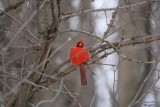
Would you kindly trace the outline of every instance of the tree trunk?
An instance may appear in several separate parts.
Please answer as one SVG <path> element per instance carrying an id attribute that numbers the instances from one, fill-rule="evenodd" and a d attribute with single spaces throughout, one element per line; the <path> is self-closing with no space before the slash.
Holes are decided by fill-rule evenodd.
<path id="1" fill-rule="evenodd" d="M 59 24 L 60 4 L 60 0 L 50 0 L 48 4 L 48 0 L 37 0 L 37 5 L 38 11 L 37 15 L 38 21 L 38 31 L 37 42 L 38 46 L 39 46 L 37 50 L 36 48 L 34 54 L 30 56 L 28 56 L 26 63 L 29 63 L 31 65 L 35 64 L 34 65 L 34 67 L 30 69 L 32 71 L 31 74 L 28 79 L 34 83 L 38 84 L 40 82 L 42 75 L 40 74 L 44 73 L 44 71 L 47 65 L 48 59 L 49 56 L 52 48 L 53 43 L 57 35 L 56 34 L 58 31 Z M 12 107 L 14 103 L 16 100 L 15 107 L 25 107 L 29 106 L 27 102 L 35 95 L 32 92 L 34 87 L 30 84 L 23 83 L 19 91 L 16 95 L 12 96 L 7 105 L 7 107 Z M 52 19 L 52 23 L 50 25 L 49 21 L 49 17 L 50 18 Z M 51 36 L 50 34 L 55 34 Z M 50 9 L 51 11 L 48 10 Z M 50 12 L 52 13 L 49 13 Z"/>

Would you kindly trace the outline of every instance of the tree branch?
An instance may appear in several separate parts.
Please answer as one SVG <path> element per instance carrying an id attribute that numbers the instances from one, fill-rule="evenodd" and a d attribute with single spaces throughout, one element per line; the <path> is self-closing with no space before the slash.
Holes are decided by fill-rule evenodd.
<path id="1" fill-rule="evenodd" d="M 18 1 L 16 4 L 12 5 L 11 5 L 5 9 L 3 10 L 5 11 L 0 10 L 0 16 L 4 15 L 5 13 L 3 12 L 8 12 L 14 9 L 16 9 L 20 7 L 24 2 L 26 0 L 21 0 L 23 1 Z"/>
<path id="2" fill-rule="evenodd" d="M 124 9 L 129 7 L 133 7 L 146 4 L 147 2 L 148 4 L 148 0 L 144 1 L 140 3 L 134 4 L 129 6 L 125 6 L 112 8 L 106 8 L 96 9 L 82 10 L 75 12 L 66 13 L 65 15 L 62 15 L 61 20 L 70 18 L 75 16 L 84 14 L 92 12 L 97 12 L 108 11 L 112 11 L 118 9 Z"/>

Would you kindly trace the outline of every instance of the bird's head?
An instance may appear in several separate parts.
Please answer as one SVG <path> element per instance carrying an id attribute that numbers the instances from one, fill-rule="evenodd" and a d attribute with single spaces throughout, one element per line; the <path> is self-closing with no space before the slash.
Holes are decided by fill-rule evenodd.
<path id="1" fill-rule="evenodd" d="M 84 42 L 81 38 L 77 43 L 76 47 L 84 47 Z"/>

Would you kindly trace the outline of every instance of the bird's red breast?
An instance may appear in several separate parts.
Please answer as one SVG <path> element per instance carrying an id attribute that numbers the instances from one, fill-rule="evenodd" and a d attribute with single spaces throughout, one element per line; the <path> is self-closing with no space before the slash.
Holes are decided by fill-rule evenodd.
<path id="1" fill-rule="evenodd" d="M 71 61 L 73 65 L 79 65 L 83 63 L 88 61 L 89 60 L 91 56 L 87 49 L 84 45 L 84 44 L 83 40 L 79 40 L 76 45 L 72 48 L 69 54 L 70 61 Z"/>

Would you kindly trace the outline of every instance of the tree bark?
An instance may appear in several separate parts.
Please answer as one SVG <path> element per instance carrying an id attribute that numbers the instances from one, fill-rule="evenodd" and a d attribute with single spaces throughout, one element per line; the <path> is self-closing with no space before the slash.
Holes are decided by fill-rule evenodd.
<path id="1" fill-rule="evenodd" d="M 53 44 L 54 41 L 57 35 L 56 34 L 58 31 L 59 24 L 60 22 L 59 18 L 60 10 L 60 0 L 50 0 L 48 3 L 47 0 L 37 0 L 37 5 L 38 11 L 37 15 L 38 21 L 38 29 L 37 44 L 39 44 L 40 48 L 36 49 L 34 55 L 28 57 L 28 60 L 25 62 L 29 62 L 31 66 L 32 65 L 34 64 L 34 68 L 32 69 L 36 69 L 36 74 L 34 70 L 34 73 L 28 79 L 34 83 L 38 84 L 38 83 L 41 79 L 43 73 L 47 65 L 49 55 L 50 55 Z M 15 107 L 25 107 L 30 106 L 26 103 L 35 95 L 31 92 L 34 88 L 35 87 L 30 84 L 23 83 L 21 87 L 21 88 L 16 95 L 11 96 L 11 99 L 8 101 L 7 106 L 8 107 L 13 107 L 15 101 Z M 50 16 L 52 18 L 52 22 L 50 25 L 49 20 Z M 49 10 L 50 9 L 52 13 L 52 15 L 50 15 Z M 50 36 L 51 33 L 54 33 L 54 35 Z"/>

